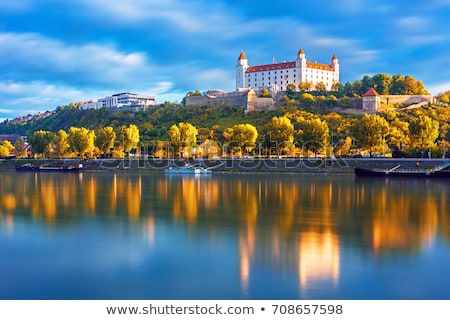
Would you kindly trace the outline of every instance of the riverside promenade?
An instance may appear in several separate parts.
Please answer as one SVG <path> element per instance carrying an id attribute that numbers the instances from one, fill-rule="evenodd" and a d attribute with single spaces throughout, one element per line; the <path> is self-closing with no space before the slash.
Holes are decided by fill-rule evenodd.
<path id="1" fill-rule="evenodd" d="M 167 168 L 174 167 L 196 166 L 200 167 L 209 168 L 215 172 L 240 172 L 244 173 L 249 172 L 262 172 L 309 173 L 342 173 L 353 173 L 354 167 L 389 169 L 400 165 L 402 169 L 432 169 L 440 167 L 450 163 L 450 159 L 407 158 L 290 158 L 262 158 L 240 159 L 197 159 L 193 160 L 171 159 L 158 159 L 154 158 L 142 159 L 127 159 L 91 159 L 83 162 L 84 166 L 86 170 L 113 171 L 137 170 L 148 171 L 162 171 Z M 17 164 L 31 163 L 36 164 L 51 164 L 77 162 L 82 160 L 70 159 L 35 160 L 29 159 L 22 159 L 20 160 L 9 160 L 0 162 L 0 169 L 14 169 Z"/>

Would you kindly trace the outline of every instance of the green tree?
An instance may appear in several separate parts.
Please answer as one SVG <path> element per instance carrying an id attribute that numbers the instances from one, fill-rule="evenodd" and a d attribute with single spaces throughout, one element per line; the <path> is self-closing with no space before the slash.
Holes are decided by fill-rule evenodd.
<path id="1" fill-rule="evenodd" d="M 95 148 L 95 143 L 94 145 L 95 138 L 95 134 L 93 130 L 90 130 L 83 127 L 80 128 L 76 127 L 70 127 L 68 133 L 68 142 L 70 146 L 70 150 L 80 155 L 80 157 L 84 159 L 86 155 L 93 152 Z"/>
<path id="2" fill-rule="evenodd" d="M 137 126 L 131 123 L 128 127 L 123 125 L 119 129 L 118 142 L 119 142 L 122 149 L 125 153 L 129 153 L 130 151 L 138 146 L 140 139 L 139 130 Z"/>
<path id="3" fill-rule="evenodd" d="M 283 151 L 287 151 L 292 147 L 294 138 L 294 127 L 289 118 L 285 116 L 279 117 L 273 117 L 271 121 L 265 126 L 265 130 L 271 143 L 275 143 L 278 154 L 279 154 Z"/>
<path id="4" fill-rule="evenodd" d="M 196 127 L 189 123 L 185 122 L 181 122 L 177 125 L 175 124 L 170 127 L 167 133 L 168 138 L 170 139 L 171 145 L 174 149 L 174 154 L 179 155 L 185 157 L 191 157 L 191 149 L 196 147 L 198 131 Z"/>
<path id="5" fill-rule="evenodd" d="M 116 137 L 116 134 L 113 127 L 109 126 L 98 129 L 96 135 L 95 144 L 102 153 L 102 154 L 106 155 L 110 153 L 110 151 L 114 146 L 115 141 Z"/>
<path id="6" fill-rule="evenodd" d="M 317 156 L 317 153 L 322 150 L 326 150 L 330 143 L 329 128 L 327 122 L 317 117 L 315 118 L 300 120 L 299 125 L 299 142 L 301 142 L 304 148 L 312 152 Z"/>
<path id="7" fill-rule="evenodd" d="M 439 135 L 439 125 L 438 121 L 434 120 L 427 116 L 421 115 L 410 120 L 409 127 L 410 135 L 410 139 L 412 147 L 418 151 L 422 151 L 427 150 L 434 147 L 435 141 Z"/>
<path id="8" fill-rule="evenodd" d="M 392 80 L 389 92 L 389 94 L 394 95 L 400 95 L 404 94 L 404 82 L 405 80 L 403 76 L 399 74 L 392 76 Z"/>
<path id="9" fill-rule="evenodd" d="M 256 141 L 258 137 L 258 132 L 255 126 L 248 124 L 237 124 L 230 128 L 227 128 L 224 133 L 224 137 L 227 139 L 227 144 L 228 146 L 234 154 L 242 154 L 244 152 L 250 153 L 254 149 L 256 145 Z"/>
<path id="10" fill-rule="evenodd" d="M 35 132 L 34 132 L 33 136 L 29 137 L 29 140 L 32 147 L 33 153 L 42 157 L 44 157 L 47 152 L 48 154 L 50 147 L 50 145 L 53 139 L 54 135 L 54 133 L 48 131 L 40 130 Z"/>
<path id="11" fill-rule="evenodd" d="M 371 157 L 376 149 L 376 148 L 383 147 L 385 143 L 385 138 L 389 131 L 389 127 L 388 123 L 385 119 L 378 115 L 371 115 L 365 114 L 362 118 L 357 121 L 353 129 L 353 134 L 356 139 L 357 145 L 363 148 L 367 148 Z"/>
<path id="12" fill-rule="evenodd" d="M 16 141 L 14 145 L 15 151 L 14 149 L 16 158 L 22 158 L 27 157 L 27 153 L 25 140 L 21 137 L 19 137 Z"/>
<path id="13" fill-rule="evenodd" d="M 372 78 L 373 80 L 373 86 L 376 91 L 380 94 L 384 95 L 389 94 L 390 89 L 392 81 L 392 77 L 386 74 L 377 74 Z"/>

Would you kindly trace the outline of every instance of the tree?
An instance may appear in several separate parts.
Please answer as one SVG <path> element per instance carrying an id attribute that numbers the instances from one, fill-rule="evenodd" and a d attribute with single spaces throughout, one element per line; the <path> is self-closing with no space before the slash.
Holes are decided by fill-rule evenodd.
<path id="1" fill-rule="evenodd" d="M 362 80 L 361 83 L 361 93 L 364 94 L 368 90 L 374 86 L 372 78 L 371 78 L 367 75 L 365 75 Z"/>
<path id="2" fill-rule="evenodd" d="M 327 89 L 326 85 L 322 82 L 320 82 L 315 85 L 315 89 L 318 91 L 326 91 Z"/>
<path id="3" fill-rule="evenodd" d="M 308 91 L 312 90 L 312 89 L 314 86 L 312 82 L 300 82 L 298 86 L 299 89 L 303 91 Z"/>
<path id="4" fill-rule="evenodd" d="M 113 127 L 109 126 L 103 128 L 101 128 L 97 130 L 96 138 L 95 140 L 95 144 L 98 148 L 104 155 L 109 154 L 111 149 L 114 147 L 114 143 L 116 138 L 116 134 Z"/>
<path id="5" fill-rule="evenodd" d="M 175 124 L 170 127 L 167 133 L 168 138 L 169 138 L 175 154 L 185 157 L 190 157 L 191 153 L 191 149 L 195 147 L 197 143 L 197 139 L 198 131 L 196 127 L 189 123 L 185 122 L 181 122 L 177 125 Z"/>
<path id="6" fill-rule="evenodd" d="M 363 148 L 367 148 L 371 157 L 376 149 L 383 146 L 385 142 L 385 138 L 389 131 L 389 127 L 388 123 L 385 119 L 378 115 L 371 115 L 365 114 L 355 125 L 353 129 L 353 134 L 356 139 L 357 145 Z"/>
<path id="7" fill-rule="evenodd" d="M 391 88 L 390 86 L 389 94 L 394 95 L 399 95 L 404 94 L 404 80 L 405 80 L 403 76 L 399 74 L 392 76 Z"/>
<path id="8" fill-rule="evenodd" d="M 427 116 L 421 115 L 412 119 L 409 124 L 410 138 L 411 144 L 414 149 L 421 151 L 429 149 L 434 147 L 435 141 L 439 135 L 439 125 L 438 121 L 434 120 Z"/>
<path id="9" fill-rule="evenodd" d="M 270 92 L 267 88 L 263 88 L 260 92 L 260 95 L 258 96 L 265 98 L 271 98 L 272 96 Z"/>
<path id="10" fill-rule="evenodd" d="M 267 124 L 265 128 L 271 143 L 274 142 L 276 143 L 276 148 L 279 155 L 281 151 L 289 150 L 292 146 L 294 138 L 294 127 L 289 118 L 285 116 L 279 117 L 273 117 L 271 121 Z"/>
<path id="11" fill-rule="evenodd" d="M 94 145 L 95 138 L 95 134 L 93 130 L 90 130 L 83 127 L 80 128 L 76 127 L 70 127 L 68 133 L 68 141 L 70 146 L 70 150 L 80 155 L 80 157 L 84 159 L 87 154 L 93 152 L 95 148 L 95 143 Z"/>
<path id="12" fill-rule="evenodd" d="M 52 147 L 53 151 L 58 158 L 64 158 L 66 154 L 66 153 L 69 149 L 68 134 L 63 130 L 59 130 L 57 134 L 55 134 L 52 140 Z"/>
<path id="13" fill-rule="evenodd" d="M 29 140 L 32 147 L 33 153 L 40 155 L 43 157 L 45 156 L 45 153 L 48 153 L 50 148 L 50 143 L 51 143 L 53 139 L 54 133 L 48 131 L 40 130 L 35 132 L 34 132 L 33 136 L 29 137 Z"/>
<path id="14" fill-rule="evenodd" d="M 379 94 L 384 95 L 389 94 L 390 89 L 392 81 L 392 77 L 386 74 L 377 74 L 372 78 L 373 80 L 373 86 L 374 88 Z"/>
<path id="15" fill-rule="evenodd" d="M 318 151 L 325 149 L 329 144 L 330 137 L 329 136 L 329 128 L 327 123 L 324 119 L 323 122 L 320 118 L 316 117 L 316 118 L 300 120 L 299 126 L 300 128 L 299 140 L 307 150 L 311 151 L 317 156 Z"/>
<path id="16" fill-rule="evenodd" d="M 438 95 L 439 99 L 441 103 L 448 104 L 450 101 L 450 90 L 443 92 Z"/>
<path id="17" fill-rule="evenodd" d="M 296 92 L 296 88 L 295 84 L 290 83 L 286 86 L 286 90 L 289 95 L 291 95 Z"/>
<path id="18" fill-rule="evenodd" d="M 254 149 L 256 145 L 256 141 L 258 137 L 258 132 L 255 126 L 248 124 L 237 124 L 231 128 L 227 128 L 224 133 L 224 137 L 228 140 L 228 145 L 233 153 L 238 154 L 242 154 L 243 151 L 248 153 Z"/>
<path id="19" fill-rule="evenodd" d="M 15 147 L 13 146 L 9 140 L 4 140 L 0 146 L 0 157 L 7 158 L 5 157 L 9 157 L 11 152 L 14 151 Z"/>
<path id="20" fill-rule="evenodd" d="M 19 137 L 16 141 L 14 145 L 16 158 L 22 158 L 27 157 L 27 150 L 25 140 L 21 137 Z"/>
<path id="21" fill-rule="evenodd" d="M 355 95 L 359 95 L 359 96 L 363 94 L 364 93 L 362 89 L 362 81 L 358 80 L 355 80 L 352 84 L 351 90 L 354 96 Z"/>
<path id="22" fill-rule="evenodd" d="M 137 147 L 140 140 L 139 130 L 137 126 L 133 124 L 131 124 L 127 127 L 125 126 L 121 126 L 119 130 L 119 135 L 118 140 L 120 144 L 123 151 L 127 153 L 128 153 L 133 149 Z"/>

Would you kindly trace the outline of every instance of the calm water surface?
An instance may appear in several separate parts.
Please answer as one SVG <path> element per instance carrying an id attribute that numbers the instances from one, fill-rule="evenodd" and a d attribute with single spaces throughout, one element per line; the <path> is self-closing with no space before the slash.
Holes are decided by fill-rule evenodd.
<path id="1" fill-rule="evenodd" d="M 270 174 L 214 174 L 210 177 L 175 176 L 147 173 L 84 173 L 76 174 L 0 172 L 0 299 L 450 299 L 450 181 L 402 179 L 360 179 L 350 176 L 288 175 Z"/>

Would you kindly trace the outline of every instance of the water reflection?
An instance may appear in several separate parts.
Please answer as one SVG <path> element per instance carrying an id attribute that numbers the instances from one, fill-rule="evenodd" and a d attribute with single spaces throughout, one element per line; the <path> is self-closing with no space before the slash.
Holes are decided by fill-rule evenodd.
<path id="1" fill-rule="evenodd" d="M 88 217 L 104 216 L 125 219 L 142 225 L 143 237 L 151 248 L 158 245 L 158 230 L 168 224 L 173 223 L 193 232 L 207 233 L 212 246 L 219 237 L 236 235 L 236 257 L 241 290 L 245 295 L 252 280 L 252 272 L 259 266 L 268 266 L 280 274 L 293 274 L 297 277 L 300 290 L 305 290 L 316 282 L 328 283 L 330 287 L 336 287 L 340 280 L 343 247 L 355 247 L 376 257 L 392 252 L 416 253 L 432 245 L 437 237 L 444 239 L 448 243 L 450 239 L 449 182 L 407 179 L 375 180 L 356 179 L 352 177 L 242 175 L 237 177 L 219 175 L 206 178 L 202 177 L 182 176 L 173 177 L 156 174 L 122 174 L 88 173 L 75 174 L 3 173 L 0 183 L 0 224 L 10 235 L 14 234 L 15 219 L 22 219 L 42 222 L 54 228 L 61 224 L 75 224 Z"/>

